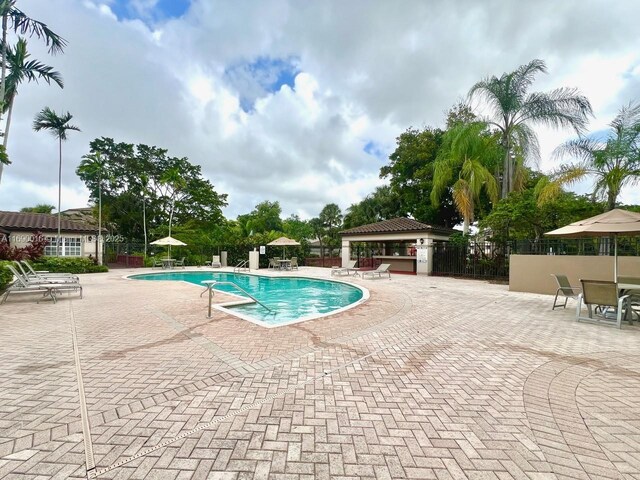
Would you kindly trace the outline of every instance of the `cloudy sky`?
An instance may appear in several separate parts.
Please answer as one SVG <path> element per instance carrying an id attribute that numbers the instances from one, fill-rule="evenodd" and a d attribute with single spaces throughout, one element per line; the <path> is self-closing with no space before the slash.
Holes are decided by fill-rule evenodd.
<path id="1" fill-rule="evenodd" d="M 70 132 L 63 149 L 63 209 L 87 205 L 88 194 L 74 172 L 91 139 L 102 136 L 167 148 L 172 156 L 185 156 L 200 166 L 219 192 L 229 194 L 228 218 L 249 212 L 261 200 L 280 201 L 284 216 L 294 213 L 306 218 L 316 216 L 324 205 L 333 201 L 345 209 L 384 182 L 377 175 L 395 147 L 395 138 L 408 127 L 442 126 L 445 111 L 465 95 L 471 85 L 485 76 L 504 73 L 534 58 L 546 60 L 550 74 L 541 76 L 532 89 L 542 91 L 561 86 L 577 87 L 590 99 L 596 113 L 589 130 L 603 130 L 621 105 L 640 98 L 640 4 L 637 0 L 603 1 L 576 0 L 523 2 L 507 0 L 467 1 L 406 0 L 332 1 L 258 0 L 18 0 L 18 6 L 31 17 L 46 23 L 69 42 L 64 55 L 51 57 L 36 38 L 28 41 L 32 56 L 55 67 L 64 76 L 65 88 L 37 84 L 21 85 L 16 103 L 8 150 L 13 164 L 6 168 L 0 187 L 0 210 L 12 210 L 41 203 L 57 204 L 57 141 L 46 132 L 32 132 L 33 116 L 46 105 L 59 112 L 70 111 L 82 133 Z M 554 168 L 550 152 L 572 132 L 537 129 L 542 147 L 542 170 Z M 640 192 L 625 190 L 621 201 L 640 204 Z M 577 186 L 585 192 L 590 185 Z"/>

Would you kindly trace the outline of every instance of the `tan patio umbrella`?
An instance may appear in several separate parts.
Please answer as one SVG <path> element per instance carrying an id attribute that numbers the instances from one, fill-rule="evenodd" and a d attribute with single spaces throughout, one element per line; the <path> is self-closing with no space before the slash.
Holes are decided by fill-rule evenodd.
<path id="1" fill-rule="evenodd" d="M 170 252 L 171 246 L 186 246 L 187 244 L 176 239 L 170 236 L 168 236 L 155 241 L 150 243 L 152 245 L 168 246 L 167 258 L 170 258 Z"/>
<path id="2" fill-rule="evenodd" d="M 282 246 L 283 248 L 283 258 L 285 258 L 285 247 L 288 246 L 298 246 L 301 244 L 300 243 L 287 237 L 283 236 L 267 244 L 267 245 L 272 246 Z"/>
<path id="3" fill-rule="evenodd" d="M 640 235 L 640 213 L 619 209 L 614 209 L 602 214 L 572 223 L 564 227 L 546 233 L 545 235 L 561 236 L 571 238 L 576 238 L 588 236 L 597 237 L 607 237 L 613 235 L 614 239 L 614 281 L 617 281 L 617 236 L 620 235 L 630 236 L 635 235 Z"/>

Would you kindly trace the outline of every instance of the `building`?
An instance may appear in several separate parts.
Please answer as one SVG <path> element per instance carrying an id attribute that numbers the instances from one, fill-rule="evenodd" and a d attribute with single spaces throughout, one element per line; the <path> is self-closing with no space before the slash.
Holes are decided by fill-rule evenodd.
<path id="1" fill-rule="evenodd" d="M 360 267 L 375 267 L 380 264 L 390 264 L 390 270 L 398 273 L 421 274 L 430 274 L 432 270 L 433 248 L 433 241 L 447 241 L 456 230 L 429 225 L 410 218 L 396 218 L 371 224 L 356 227 L 340 232 L 342 239 L 342 266 L 346 267 L 350 258 L 357 258 Z M 366 253 L 361 255 L 362 250 L 360 244 Z M 351 245 L 356 245 L 355 250 Z"/>
<path id="2" fill-rule="evenodd" d="M 45 256 L 56 256 L 56 241 L 58 225 L 58 214 L 50 214 L 0 211 L 0 236 L 4 236 L 12 247 L 25 247 L 30 241 L 35 232 L 41 232 L 49 242 L 45 248 Z M 97 226 L 88 222 L 79 220 L 71 220 L 63 215 L 61 221 L 61 242 L 59 256 L 68 257 L 85 257 L 102 258 L 103 246 L 100 242 Z"/>

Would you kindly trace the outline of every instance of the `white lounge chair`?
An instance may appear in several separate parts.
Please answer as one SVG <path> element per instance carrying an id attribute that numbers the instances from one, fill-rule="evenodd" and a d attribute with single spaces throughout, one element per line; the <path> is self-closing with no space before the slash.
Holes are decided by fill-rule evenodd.
<path id="1" fill-rule="evenodd" d="M 219 255 L 213 255 L 211 261 L 209 261 L 205 262 L 205 266 L 209 266 L 215 268 L 221 268 L 222 266 Z"/>
<path id="2" fill-rule="evenodd" d="M 5 266 L 14 274 L 14 282 L 7 288 L 0 303 L 1 304 L 5 303 L 9 295 L 13 293 L 43 293 L 43 297 L 50 297 L 56 304 L 56 294 L 65 291 L 79 291 L 81 299 L 83 294 L 82 286 L 78 283 L 69 282 L 65 283 L 56 283 L 32 281 L 26 278 L 11 265 Z"/>
<path id="3" fill-rule="evenodd" d="M 371 278 L 375 278 L 376 276 L 380 278 L 384 275 L 388 275 L 389 279 L 391 279 L 390 273 L 389 270 L 390 264 L 380 264 L 376 270 L 366 271 L 362 272 L 362 277 L 364 278 L 370 276 Z"/>
<path id="4" fill-rule="evenodd" d="M 14 260 L 14 263 L 22 274 L 25 279 L 31 282 L 38 283 L 36 282 L 45 283 L 79 283 L 79 276 L 68 273 L 60 273 L 38 272 L 33 269 L 32 266 L 25 261 L 21 262 Z"/>
<path id="5" fill-rule="evenodd" d="M 351 260 L 347 263 L 347 267 L 332 267 L 331 271 L 331 275 L 350 275 L 351 272 L 354 272 L 354 274 L 359 270 L 355 268 L 357 261 L 358 260 Z"/>

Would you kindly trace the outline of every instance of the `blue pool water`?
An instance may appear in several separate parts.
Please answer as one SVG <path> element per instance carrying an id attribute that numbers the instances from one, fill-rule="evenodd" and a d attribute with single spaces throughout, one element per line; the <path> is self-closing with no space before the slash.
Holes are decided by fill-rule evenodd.
<path id="1" fill-rule="evenodd" d="M 295 277 L 271 277 L 224 272 L 171 272 L 134 275 L 129 278 L 140 280 L 179 280 L 195 284 L 204 288 L 201 282 L 205 280 L 212 280 L 235 283 L 269 308 L 272 312 L 256 303 L 225 307 L 230 311 L 251 318 L 259 323 L 271 326 L 275 326 L 325 315 L 348 306 L 362 299 L 364 295 L 363 290 L 351 285 L 334 281 Z M 244 297 L 246 296 L 230 284 L 215 285 L 214 289 Z"/>

